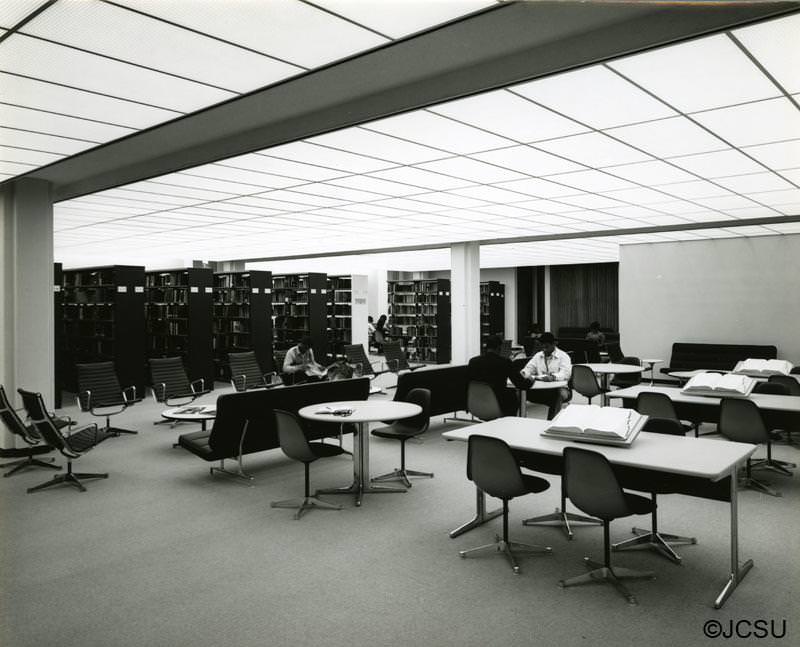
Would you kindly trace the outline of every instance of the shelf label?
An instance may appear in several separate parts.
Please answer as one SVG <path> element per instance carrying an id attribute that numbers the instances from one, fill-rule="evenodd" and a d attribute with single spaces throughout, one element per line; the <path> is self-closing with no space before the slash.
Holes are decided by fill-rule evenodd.
<path id="1" fill-rule="evenodd" d="M 355 299 L 355 303 L 358 304 L 366 304 L 367 302 L 366 298 L 360 297 L 356 297 Z"/>
<path id="2" fill-rule="evenodd" d="M 126 293 L 127 291 L 127 286 L 117 286 L 117 293 Z"/>
<path id="3" fill-rule="evenodd" d="M 204 292 L 207 294 L 209 294 L 213 292 L 213 288 L 209 286 L 205 286 L 207 287 L 204 287 Z"/>
<path id="4" fill-rule="evenodd" d="M 54 285 L 53 287 L 53 291 L 57 293 L 60 292 L 61 292 L 61 286 L 59 285 Z"/>
<path id="5" fill-rule="evenodd" d="M 251 288 L 251 293 L 256 294 L 260 293 L 259 292 L 259 288 Z"/>
<path id="6" fill-rule="evenodd" d="M 144 287 L 142 286 L 134 286 L 134 292 L 137 293 L 144 293 Z"/>
<path id="7" fill-rule="evenodd" d="M 317 289 L 315 288 L 311 288 L 311 294 L 315 294 L 317 293 Z"/>
<path id="8" fill-rule="evenodd" d="M 198 286 L 190 286 L 190 293 L 199 293 L 199 289 Z"/>
<path id="9" fill-rule="evenodd" d="M 265 294 L 271 294 L 272 291 L 271 288 L 265 288 L 264 290 Z"/>

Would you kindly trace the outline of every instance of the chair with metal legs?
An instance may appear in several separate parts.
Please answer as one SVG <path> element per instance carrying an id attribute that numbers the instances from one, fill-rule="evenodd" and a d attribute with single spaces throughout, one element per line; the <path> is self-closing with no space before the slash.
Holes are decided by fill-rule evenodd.
<path id="1" fill-rule="evenodd" d="M 271 502 L 271 508 L 296 508 L 295 519 L 300 519 L 304 512 L 313 508 L 339 510 L 343 506 L 326 502 L 310 494 L 310 475 L 309 464 L 320 458 L 340 455 L 345 452 L 338 446 L 318 442 L 309 442 L 296 416 L 289 412 L 281 410 L 275 410 L 275 416 L 280 445 L 283 452 L 288 458 L 304 463 L 304 497 Z"/>
<path id="2" fill-rule="evenodd" d="M 117 436 L 123 433 L 136 435 L 139 431 L 111 427 L 110 420 L 111 416 L 121 413 L 137 401 L 137 391 L 135 385 L 121 388 L 113 361 L 89 363 L 76 364 L 78 379 L 78 393 L 76 399 L 81 411 L 88 412 L 97 417 L 105 418 L 104 432 L 110 435 Z"/>
<path id="3" fill-rule="evenodd" d="M 523 474 L 509 446 L 501 439 L 473 434 L 468 440 L 467 478 L 475 483 L 477 488 L 489 495 L 501 499 L 503 503 L 503 536 L 495 535 L 495 542 L 459 552 L 460 557 L 465 558 L 472 555 L 490 551 L 504 553 L 516 575 L 521 571 L 517 562 L 517 554 L 551 553 L 551 547 L 527 544 L 508 540 L 508 503 L 510 499 L 530 493 L 541 493 L 550 487 L 548 481 L 538 477 Z"/>
<path id="4" fill-rule="evenodd" d="M 40 490 L 63 483 L 70 484 L 82 492 L 87 491 L 81 480 L 109 477 L 107 473 L 83 473 L 73 472 L 72 463 L 111 435 L 104 430 L 98 429 L 96 422 L 74 430 L 67 436 L 63 435 L 45 406 L 41 394 L 18 389 L 33 426 L 44 441 L 57 450 L 67 459 L 67 472 L 63 474 L 57 474 L 49 481 L 27 489 L 28 493 Z"/>
<path id="5" fill-rule="evenodd" d="M 577 364 L 572 367 L 572 389 L 587 398 L 590 404 L 593 397 L 604 394 L 608 391 L 601 387 L 593 370 L 587 366 Z"/>
<path id="6" fill-rule="evenodd" d="M 493 389 L 488 383 L 475 380 L 468 381 L 467 392 L 467 408 L 470 414 L 481 421 L 487 422 L 502 417 L 504 415 Z"/>
<path id="7" fill-rule="evenodd" d="M 7 463 L 2 463 L 1 468 L 12 468 L 3 474 L 3 477 L 8 477 L 18 473 L 28 467 L 44 467 L 52 469 L 60 469 L 60 465 L 52 463 L 53 459 L 42 460 L 34 457 L 52 452 L 54 448 L 44 442 L 33 425 L 25 425 L 8 399 L 4 388 L 0 385 L 0 417 L 10 433 L 22 439 L 25 447 L 9 449 L 0 449 L 0 455 L 4 458 L 12 458 L 17 459 Z M 59 427 L 70 425 L 71 420 L 60 419 Z"/>
<path id="8" fill-rule="evenodd" d="M 405 461 L 405 449 L 406 441 L 423 433 L 428 429 L 430 418 L 430 405 L 431 397 L 429 389 L 416 388 L 409 391 L 406 397 L 407 402 L 418 404 L 422 409 L 421 413 L 411 418 L 395 421 L 389 426 L 372 430 L 372 435 L 383 438 L 396 440 L 400 440 L 401 450 L 400 467 L 389 473 L 370 479 L 377 482 L 386 481 L 401 481 L 407 488 L 413 486 L 408 477 L 416 477 L 433 478 L 434 474 L 430 473 L 407 469 Z M 389 344 L 385 343 L 384 349 Z"/>
<path id="9" fill-rule="evenodd" d="M 669 478 L 663 475 L 656 478 L 651 476 L 643 478 L 641 487 L 626 483 L 628 489 L 645 491 L 650 493 L 653 506 L 651 514 L 651 529 L 644 529 L 633 527 L 632 531 L 636 536 L 612 545 L 612 550 L 617 551 L 636 549 L 651 549 L 677 564 L 681 564 L 681 557 L 673 550 L 672 546 L 697 544 L 696 538 L 676 535 L 659 531 L 658 527 L 657 504 L 657 494 L 675 494 L 675 488 L 671 486 Z M 685 428 L 678 420 L 667 418 L 658 418 L 652 417 L 647 420 L 642 430 L 647 432 L 681 436 L 685 436 Z"/>
<path id="10" fill-rule="evenodd" d="M 796 379 L 790 375 L 773 375 L 768 378 L 768 383 L 781 385 L 785 387 L 788 395 L 796 396 L 800 396 L 800 380 Z M 800 433 L 800 428 L 787 428 L 780 431 L 786 435 L 782 438 L 786 444 L 796 447 L 800 447 L 800 444 L 792 438 L 792 433 Z"/>
<path id="11" fill-rule="evenodd" d="M 635 408 L 638 413 L 649 416 L 650 418 L 669 419 L 678 421 L 684 434 L 690 431 L 694 431 L 695 436 L 697 436 L 699 423 L 692 423 L 680 421 L 672 401 L 667 394 L 658 392 L 642 391 L 637 395 Z"/>
<path id="12" fill-rule="evenodd" d="M 781 440 L 784 429 L 768 429 L 768 433 L 769 439 L 766 443 L 767 456 L 763 459 L 753 459 L 751 465 L 752 469 L 767 469 L 788 476 L 792 475 L 791 469 L 798 467 L 795 463 L 781 460 L 773 458 L 772 451 L 772 442 Z M 753 393 L 757 393 L 787 396 L 791 394 L 789 389 L 786 385 L 772 381 L 770 382 L 761 382 L 756 384 L 753 389 Z"/>
<path id="13" fill-rule="evenodd" d="M 614 567 L 611 563 L 610 520 L 632 515 L 651 513 L 655 506 L 649 499 L 623 491 L 608 460 L 601 453 L 574 447 L 565 447 L 564 452 L 564 474 L 570 499 L 579 509 L 602 520 L 604 533 L 604 560 L 601 564 L 585 556 L 584 563 L 589 572 L 558 582 L 562 588 L 591 583 L 610 583 L 625 597 L 629 604 L 637 604 L 636 599 L 621 581 L 629 579 L 651 579 L 655 577 L 653 571 L 638 571 L 621 567 Z"/>

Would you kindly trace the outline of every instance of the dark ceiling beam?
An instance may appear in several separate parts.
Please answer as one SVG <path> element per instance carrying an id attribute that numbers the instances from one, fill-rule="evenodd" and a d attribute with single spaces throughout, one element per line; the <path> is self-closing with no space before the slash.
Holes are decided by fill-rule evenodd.
<path id="1" fill-rule="evenodd" d="M 587 2 L 540 1 L 503 4 L 467 18 L 280 83 L 205 110 L 98 147 L 33 171 L 27 176 L 51 181 L 56 202 L 265 148 L 493 88 L 535 78 L 799 10 L 798 2 L 717 2 L 713 3 Z"/>

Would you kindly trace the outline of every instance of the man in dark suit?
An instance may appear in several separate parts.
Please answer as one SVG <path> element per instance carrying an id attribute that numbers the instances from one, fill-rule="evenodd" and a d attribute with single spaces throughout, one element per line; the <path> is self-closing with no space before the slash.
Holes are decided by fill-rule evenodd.
<path id="1" fill-rule="evenodd" d="M 467 368 L 467 379 L 488 383 L 492 388 L 496 396 L 501 409 L 506 416 L 513 416 L 517 414 L 518 402 L 515 392 L 506 386 L 509 379 L 518 389 L 526 389 L 532 384 L 531 380 L 525 378 L 514 368 L 511 360 L 500 355 L 502 339 L 495 335 L 491 335 L 487 340 L 485 353 L 470 359 Z"/>

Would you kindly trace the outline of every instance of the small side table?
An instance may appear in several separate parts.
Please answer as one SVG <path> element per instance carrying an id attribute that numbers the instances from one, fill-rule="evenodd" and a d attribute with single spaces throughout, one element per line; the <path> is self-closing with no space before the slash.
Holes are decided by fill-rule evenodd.
<path id="1" fill-rule="evenodd" d="M 645 367 L 645 371 L 649 371 L 651 375 L 650 386 L 653 386 L 654 382 L 654 366 L 659 363 L 663 363 L 665 361 L 662 359 L 646 358 L 642 358 L 641 361 Z"/>

